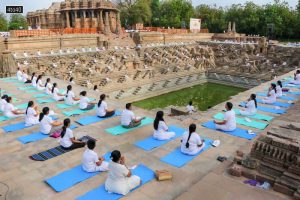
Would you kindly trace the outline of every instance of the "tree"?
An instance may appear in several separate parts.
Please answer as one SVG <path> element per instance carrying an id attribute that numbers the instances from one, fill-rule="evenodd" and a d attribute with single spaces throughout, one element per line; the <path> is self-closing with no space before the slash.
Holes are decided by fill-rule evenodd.
<path id="1" fill-rule="evenodd" d="M 151 5 L 152 17 L 151 22 L 152 26 L 158 26 L 160 25 L 159 21 L 160 13 L 160 4 L 159 0 L 152 0 L 151 3 L 150 7 Z"/>
<path id="2" fill-rule="evenodd" d="M 8 29 L 8 23 L 6 18 L 4 14 L 2 13 L 0 13 L 0 31 L 7 31 Z"/>
<path id="3" fill-rule="evenodd" d="M 9 26 L 9 30 L 16 30 L 23 29 L 27 29 L 27 23 L 26 19 L 23 15 L 19 14 L 12 14 L 10 17 Z"/>

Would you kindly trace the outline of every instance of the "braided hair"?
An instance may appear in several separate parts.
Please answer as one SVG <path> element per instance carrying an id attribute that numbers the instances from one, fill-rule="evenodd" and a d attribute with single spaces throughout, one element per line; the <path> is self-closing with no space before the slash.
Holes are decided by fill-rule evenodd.
<path id="1" fill-rule="evenodd" d="M 69 85 L 67 87 L 66 97 L 68 97 L 68 94 L 71 89 L 72 91 L 72 87 L 73 86 Z"/>
<path id="2" fill-rule="evenodd" d="M 26 113 L 27 115 L 28 108 L 33 106 L 34 104 L 34 102 L 33 101 L 29 101 L 27 106 L 25 114 Z"/>
<path id="3" fill-rule="evenodd" d="M 189 141 L 192 134 L 192 133 L 196 131 L 196 125 L 195 124 L 191 124 L 189 127 L 189 134 L 186 144 L 185 143 L 186 148 L 189 148 L 190 144 L 189 146 Z"/>
<path id="4" fill-rule="evenodd" d="M 102 103 L 103 99 L 104 100 L 106 96 L 105 94 L 101 94 L 100 97 L 99 101 L 98 102 L 98 107 L 100 107 Z"/>
<path id="5" fill-rule="evenodd" d="M 63 138 L 66 132 L 66 130 L 69 126 L 71 122 L 69 118 L 65 118 L 67 119 L 64 119 L 62 130 L 61 134 L 61 138 Z"/>
<path id="6" fill-rule="evenodd" d="M 53 94 L 54 92 L 54 90 L 57 85 L 57 83 L 53 83 L 52 92 Z"/>
<path id="7" fill-rule="evenodd" d="M 42 111 L 39 116 L 39 121 L 43 121 L 41 120 L 45 117 L 44 116 L 48 114 L 50 110 L 49 107 L 44 107 L 42 110 Z"/>
<path id="8" fill-rule="evenodd" d="M 158 126 L 160 121 L 164 121 L 163 116 L 164 115 L 163 111 L 159 111 L 156 113 L 156 117 L 153 124 L 155 130 L 158 130 Z"/>

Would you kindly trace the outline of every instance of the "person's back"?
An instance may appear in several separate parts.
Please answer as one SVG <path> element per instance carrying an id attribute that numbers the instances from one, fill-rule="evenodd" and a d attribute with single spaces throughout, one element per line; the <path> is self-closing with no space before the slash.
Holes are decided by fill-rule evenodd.
<path id="1" fill-rule="evenodd" d="M 107 108 L 108 108 L 107 103 L 104 101 L 102 101 L 100 106 L 98 107 L 97 105 L 97 112 L 96 110 L 97 116 L 103 117 L 104 116 L 105 116 Z"/>
<path id="2" fill-rule="evenodd" d="M 191 155 L 195 154 L 198 150 L 198 144 L 199 146 L 202 142 L 200 137 L 197 133 L 193 132 L 191 135 L 188 144 L 189 142 L 189 146 L 187 149 L 186 144 L 189 136 L 189 132 L 185 132 L 183 136 L 182 135 L 181 150 L 182 153 Z"/>
<path id="3" fill-rule="evenodd" d="M 15 110 L 14 106 L 10 103 L 7 103 L 4 105 L 3 114 L 4 112 L 4 116 L 9 117 L 13 117 L 14 115 L 15 114 L 11 111 Z"/>
<path id="4" fill-rule="evenodd" d="M 35 109 L 31 107 L 28 107 L 25 117 L 25 125 L 28 126 L 34 125 L 38 123 L 38 117 L 34 115 L 37 115 L 37 113 Z"/>
<path id="5" fill-rule="evenodd" d="M 37 86 L 36 82 L 37 78 L 35 75 L 32 79 L 32 86 L 35 87 Z"/>
<path id="6" fill-rule="evenodd" d="M 277 97 L 281 97 L 282 95 L 282 89 L 278 84 L 276 87 L 276 95 Z"/>
<path id="7" fill-rule="evenodd" d="M 65 100 L 66 104 L 71 105 L 75 104 L 74 103 L 74 99 L 72 98 L 75 98 L 75 95 L 73 91 L 69 91 L 66 96 Z"/>
<path id="8" fill-rule="evenodd" d="M 87 108 L 89 101 L 89 99 L 85 96 L 80 96 L 79 108 L 82 109 L 83 109 Z"/>
<path id="9" fill-rule="evenodd" d="M 97 153 L 92 150 L 88 149 L 86 149 L 83 155 L 82 162 L 82 167 L 85 171 L 90 172 L 94 172 L 96 168 L 97 167 L 96 162 L 100 161 L 99 160 Z"/>
<path id="10" fill-rule="evenodd" d="M 224 120 L 226 120 L 226 124 L 225 125 L 227 126 L 228 130 L 232 130 L 236 129 L 236 119 L 234 110 L 229 110 L 231 111 L 227 111 L 225 114 Z"/>
<path id="11" fill-rule="evenodd" d="M 4 109 L 4 108 L 7 103 L 8 102 L 4 99 L 1 99 L 0 102 L 0 111 L 2 111 L 3 113 Z"/>
<path id="12" fill-rule="evenodd" d="M 246 110 L 248 114 L 253 115 L 255 114 L 257 110 L 255 105 L 255 101 L 253 100 L 251 100 L 247 102 L 246 106 Z"/>
<path id="13" fill-rule="evenodd" d="M 123 110 L 123 111 L 121 115 L 121 125 L 128 126 L 134 118 L 134 113 L 130 110 L 127 109 Z"/>
<path id="14" fill-rule="evenodd" d="M 128 170 L 125 166 L 118 163 L 112 162 L 110 162 L 108 168 L 109 170 L 108 177 L 105 183 L 105 186 L 107 190 L 112 192 L 120 194 L 125 195 L 130 191 L 130 189 L 126 180 L 127 175 L 129 171 Z"/>
<path id="15" fill-rule="evenodd" d="M 48 115 L 44 115 L 43 119 L 40 122 L 40 132 L 44 134 L 49 134 L 51 130 L 53 121 L 51 117 Z"/>

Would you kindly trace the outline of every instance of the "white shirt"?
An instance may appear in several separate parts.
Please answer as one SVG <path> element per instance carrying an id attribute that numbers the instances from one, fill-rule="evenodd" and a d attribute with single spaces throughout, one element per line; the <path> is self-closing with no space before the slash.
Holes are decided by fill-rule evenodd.
<path id="1" fill-rule="evenodd" d="M 17 78 L 20 82 L 22 79 L 22 71 L 18 70 L 17 73 Z"/>
<path id="2" fill-rule="evenodd" d="M 58 93 L 59 93 L 59 89 L 55 87 L 52 94 L 54 99 L 55 99 L 59 98 Z M 52 88 L 51 91 L 52 93 Z"/>
<path id="3" fill-rule="evenodd" d="M 4 111 L 4 108 L 7 103 L 8 102 L 4 99 L 1 99 L 0 102 L 0 111 Z"/>
<path id="4" fill-rule="evenodd" d="M 38 116 L 34 116 L 38 114 L 37 113 L 35 109 L 31 107 L 30 106 L 27 110 L 27 113 L 25 117 L 25 124 L 28 126 L 33 125 L 38 123 Z"/>
<path id="5" fill-rule="evenodd" d="M 277 97 L 281 97 L 282 95 L 282 89 L 278 84 L 276 87 L 276 95 Z"/>
<path id="6" fill-rule="evenodd" d="M 36 83 L 37 77 L 35 75 L 32 80 L 32 86 L 35 87 L 36 87 L 37 84 Z"/>
<path id="7" fill-rule="evenodd" d="M 73 97 L 74 99 L 75 97 L 75 95 L 73 91 L 69 91 L 66 96 L 66 100 L 65 98 L 66 104 L 71 105 L 75 104 L 74 103 Z"/>
<path id="8" fill-rule="evenodd" d="M 166 132 L 168 130 L 168 126 L 166 125 L 164 121 L 159 121 L 158 128 L 157 130 L 154 130 L 154 135 L 152 135 L 156 138 L 160 138 L 159 137 L 161 134 L 162 133 Z"/>
<path id="9" fill-rule="evenodd" d="M 28 75 L 25 73 L 23 73 L 22 76 L 22 81 L 25 82 L 28 80 Z"/>
<path id="10" fill-rule="evenodd" d="M 247 102 L 246 105 L 246 109 L 247 113 L 251 114 L 251 115 L 256 113 L 257 110 L 255 105 L 255 101 L 253 100 L 251 100 Z"/>
<path id="11" fill-rule="evenodd" d="M 49 134 L 51 130 L 53 121 L 52 118 L 47 115 L 44 115 L 43 119 L 40 122 L 40 132 L 42 132 L 44 134 Z"/>
<path id="12" fill-rule="evenodd" d="M 196 133 L 194 131 L 191 135 L 189 141 L 189 148 L 186 148 L 186 144 L 188 139 L 189 133 L 190 132 L 185 132 L 183 135 L 181 145 L 181 151 L 184 153 L 189 154 L 193 154 L 193 153 L 198 151 L 198 145 L 201 145 L 202 143 L 201 137 Z"/>
<path id="13" fill-rule="evenodd" d="M 83 155 L 82 164 L 83 169 L 88 172 L 92 172 L 95 171 L 96 167 L 97 167 L 96 163 L 99 161 L 99 157 L 98 157 L 97 153 L 92 150 L 88 149 L 86 149 Z"/>
<path id="14" fill-rule="evenodd" d="M 128 126 L 135 118 L 135 117 L 134 113 L 130 110 L 126 109 L 125 111 L 124 109 L 121 115 L 121 125 Z"/>
<path id="15" fill-rule="evenodd" d="M 84 109 L 87 108 L 89 101 L 89 99 L 85 96 L 81 96 L 80 98 L 80 102 L 79 107 L 80 109 Z"/>
<path id="16" fill-rule="evenodd" d="M 225 113 L 224 120 L 226 120 L 226 124 L 225 125 L 230 129 L 234 130 L 236 127 L 236 121 L 235 114 L 234 110 L 229 110 L 231 111 L 228 111 Z"/>
<path id="17" fill-rule="evenodd" d="M 12 111 L 16 110 L 15 109 L 15 107 L 10 103 L 6 103 L 6 105 L 4 107 L 3 112 L 6 117 L 11 117 L 15 115 Z"/>
<path id="18" fill-rule="evenodd" d="M 68 129 L 67 127 L 66 132 L 63 138 L 60 139 L 60 145 L 66 148 L 70 147 L 72 144 L 71 138 L 74 138 L 73 132 L 69 127 Z"/>
<path id="19" fill-rule="evenodd" d="M 271 100 L 273 100 L 275 103 L 276 99 L 276 95 L 275 90 L 271 90 L 268 94 L 271 96 L 267 97 Z"/>
<path id="20" fill-rule="evenodd" d="M 190 105 L 187 105 L 186 107 L 187 111 L 191 113 L 191 112 L 195 111 L 194 106 Z"/>
<path id="21" fill-rule="evenodd" d="M 52 85 L 51 83 L 47 83 L 46 88 L 45 86 L 45 90 L 46 94 L 52 95 L 50 94 L 52 94 L 52 90 L 51 92 L 53 86 Z"/>
<path id="22" fill-rule="evenodd" d="M 97 116 L 98 116 L 102 117 L 106 115 L 106 111 L 108 108 L 107 103 L 104 101 L 102 101 L 100 106 L 98 107 L 97 108 L 97 112 L 96 110 Z"/>
<path id="23" fill-rule="evenodd" d="M 297 74 L 296 77 L 296 81 L 299 82 L 300 82 L 300 74 Z"/>
<path id="24" fill-rule="evenodd" d="M 37 84 L 37 88 L 38 90 L 42 90 L 43 88 L 43 84 L 41 79 L 40 78 Z"/>

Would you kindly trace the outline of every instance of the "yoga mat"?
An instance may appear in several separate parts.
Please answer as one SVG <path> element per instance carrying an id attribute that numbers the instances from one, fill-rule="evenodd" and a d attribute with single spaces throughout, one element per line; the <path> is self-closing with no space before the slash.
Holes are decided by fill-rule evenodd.
<path id="1" fill-rule="evenodd" d="M 57 146 L 57 147 L 52 148 L 33 155 L 29 156 L 30 159 L 37 161 L 44 161 L 58 156 L 73 150 L 69 150 L 65 149 L 61 146 Z M 83 138 L 96 139 L 89 137 L 91 136 L 83 136 Z"/>
<path id="2" fill-rule="evenodd" d="M 55 176 L 45 180 L 45 182 L 57 192 L 61 192 L 81 182 L 97 175 L 101 173 L 100 171 L 98 172 L 87 172 L 82 169 L 82 164 L 81 164 L 77 166 L 63 172 L 62 172 Z M 110 161 L 110 157 L 111 153 L 109 152 L 104 155 L 105 161 Z"/>
<path id="3" fill-rule="evenodd" d="M 9 120 L 11 118 L 9 118 L 5 116 L 0 116 L 0 122 Z"/>
<path id="4" fill-rule="evenodd" d="M 23 103 L 25 104 L 17 105 L 16 108 L 19 109 L 26 109 L 28 107 L 28 103 Z"/>
<path id="5" fill-rule="evenodd" d="M 40 132 L 35 132 L 37 133 L 33 133 L 23 136 L 22 136 L 16 139 L 19 141 L 23 144 L 26 144 L 31 142 L 35 142 L 49 137 L 51 135 L 44 134 Z M 71 124 L 70 129 L 74 129 L 78 127 L 74 125 L 72 125 Z"/>
<path id="6" fill-rule="evenodd" d="M 19 88 L 17 89 L 24 91 L 28 90 L 35 89 L 34 87 L 30 85 L 30 86 L 17 87 Z"/>
<path id="7" fill-rule="evenodd" d="M 247 115 L 242 115 L 240 114 L 240 110 L 236 109 L 234 109 L 235 113 L 238 115 L 240 115 L 246 117 L 260 120 L 269 121 L 273 120 L 274 118 L 274 117 L 266 115 L 264 115 L 257 113 L 253 115 L 249 115 L 245 116 Z"/>
<path id="8" fill-rule="evenodd" d="M 48 96 L 50 95 L 43 93 L 38 94 L 34 95 L 35 98 L 39 98 Z"/>
<path id="9" fill-rule="evenodd" d="M 256 128 L 262 130 L 264 130 L 268 125 L 268 124 L 260 122 L 255 121 L 249 122 L 247 121 L 243 118 L 236 117 L 236 123 L 239 124 L 250 127 Z M 224 118 L 224 114 L 222 113 L 216 113 L 218 114 L 214 115 L 214 118 L 218 120 L 223 120 Z"/>
<path id="10" fill-rule="evenodd" d="M 282 84 L 284 85 L 282 86 L 287 87 L 296 88 L 300 88 L 300 85 L 293 84 L 286 82 Z"/>
<path id="11" fill-rule="evenodd" d="M 41 104 L 50 103 L 56 102 L 57 101 L 51 98 L 48 99 L 37 99 L 37 102 Z"/>
<path id="12" fill-rule="evenodd" d="M 266 104 L 269 105 L 278 106 L 287 108 L 291 106 L 292 104 L 280 102 L 276 102 L 271 104 Z M 261 99 L 257 99 L 258 104 L 259 103 L 262 103 L 262 100 Z"/>
<path id="13" fill-rule="evenodd" d="M 251 140 L 255 137 L 256 137 L 256 134 L 248 134 L 248 131 L 243 129 L 238 128 L 238 127 L 233 131 L 224 131 L 216 129 L 215 125 L 213 121 L 208 121 L 210 122 L 203 123 L 202 126 L 213 130 L 217 130 L 217 131 L 221 132 L 234 136 L 246 139 Z"/>
<path id="14" fill-rule="evenodd" d="M 140 127 L 148 124 L 153 123 L 154 120 L 151 118 L 144 118 L 146 119 L 142 120 L 141 125 L 137 126 L 139 127 L 129 128 L 125 128 L 120 125 L 110 128 L 104 130 L 107 130 L 105 131 L 113 135 L 119 135 L 123 134 L 132 130 L 134 130 Z"/>
<path id="15" fill-rule="evenodd" d="M 191 161 L 200 154 L 205 151 L 211 147 L 212 147 L 211 143 L 214 141 L 210 139 L 205 138 L 205 146 L 200 152 L 195 155 L 187 155 L 182 153 L 180 147 L 177 148 L 173 151 L 160 159 L 161 161 L 178 168 L 180 168 L 187 164 L 187 163 Z"/>
<path id="16" fill-rule="evenodd" d="M 62 104 L 57 104 L 56 107 L 62 109 L 70 108 L 76 105 L 77 104 L 72 105 Z"/>
<path id="17" fill-rule="evenodd" d="M 13 83 L 20 82 L 16 79 L 6 79 L 2 81 L 9 83 Z"/>
<path id="18" fill-rule="evenodd" d="M 83 110 L 77 109 L 75 110 L 67 111 L 63 111 L 62 114 L 64 114 L 66 116 L 70 117 L 75 115 L 79 115 L 83 113 L 85 113 L 89 111 L 92 111 L 90 110 Z"/>
<path id="19" fill-rule="evenodd" d="M 279 97 L 276 97 L 283 100 L 291 100 L 292 101 L 297 100 L 297 98 L 289 96 L 283 96 Z M 266 97 L 268 95 L 265 93 L 257 93 L 258 96 L 261 96 Z"/>
<path id="20" fill-rule="evenodd" d="M 276 114 L 283 114 L 287 111 L 286 110 L 281 108 L 282 109 L 277 109 L 279 110 L 270 107 L 258 106 L 257 105 L 257 110 L 264 111 L 264 112 L 268 112 Z M 241 102 L 240 105 L 240 106 L 245 107 L 246 103 L 245 102 Z"/>
<path id="21" fill-rule="evenodd" d="M 104 184 L 99 187 L 88 192 L 82 196 L 76 199 L 79 200 L 94 200 L 98 199 L 105 200 L 117 200 L 123 197 L 123 195 L 112 193 L 108 193 L 105 189 L 105 188 Z M 132 170 L 132 174 L 140 177 L 142 181 L 142 185 L 143 185 L 149 182 L 155 178 L 155 172 L 150 169 L 142 164 L 139 164 L 136 168 Z M 142 187 L 140 186 L 135 189 Z"/>
<path id="22" fill-rule="evenodd" d="M 35 90 L 31 89 L 32 90 L 27 90 L 24 92 L 28 93 L 32 94 L 30 93 L 35 93 L 39 91 Z"/>
<path id="23" fill-rule="evenodd" d="M 290 92 L 285 92 L 286 94 L 299 95 L 300 95 L 300 92 L 292 92 L 288 91 Z"/>
<path id="24" fill-rule="evenodd" d="M 88 116 L 81 118 L 75 121 L 78 123 L 83 126 L 91 124 L 102 121 L 109 118 L 117 116 L 118 116 L 122 113 L 120 111 L 116 111 L 114 115 L 110 117 L 102 118 L 101 118 L 97 116 Z"/>
<path id="25" fill-rule="evenodd" d="M 146 139 L 141 140 L 135 143 L 135 147 L 136 146 L 146 151 L 149 151 L 153 149 L 161 146 L 183 135 L 183 134 L 186 130 L 180 127 L 179 127 L 172 125 L 170 126 L 169 127 L 169 132 L 175 132 L 175 137 L 171 138 L 167 140 L 160 140 L 154 139 L 152 135 L 151 136 L 146 138 Z"/>

